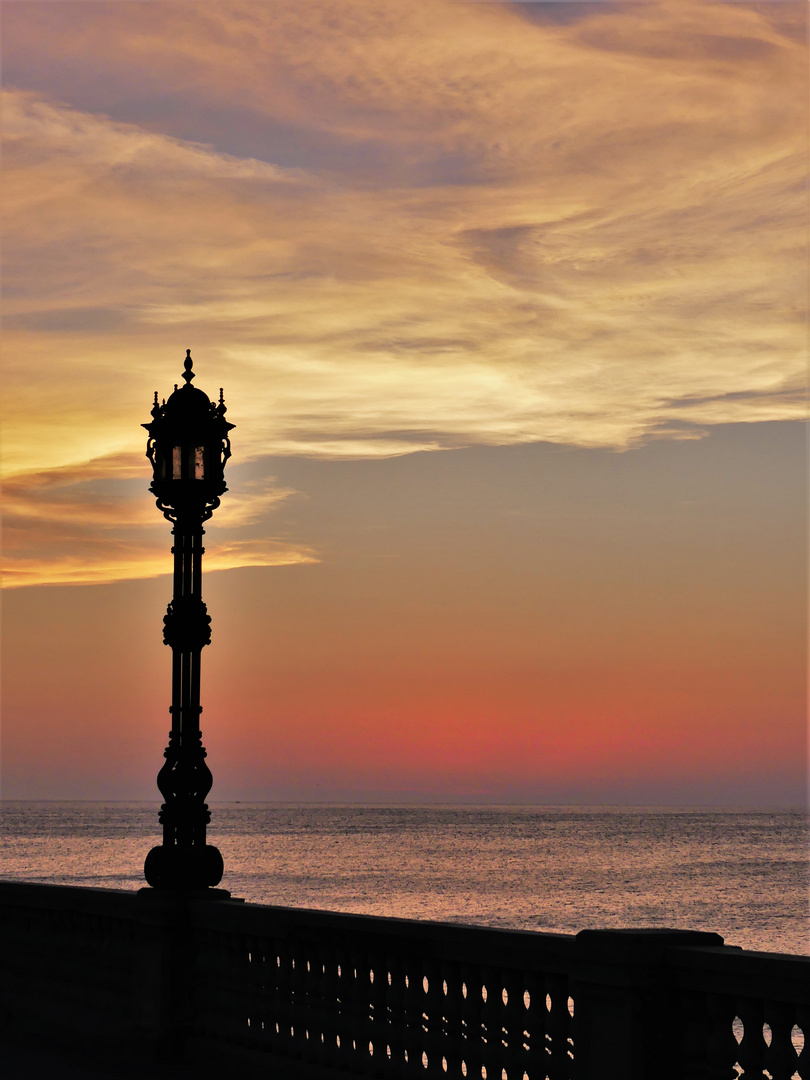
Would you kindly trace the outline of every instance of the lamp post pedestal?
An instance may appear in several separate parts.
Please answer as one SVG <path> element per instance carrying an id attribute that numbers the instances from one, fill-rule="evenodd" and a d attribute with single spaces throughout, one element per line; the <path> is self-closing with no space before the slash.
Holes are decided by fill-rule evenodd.
<path id="1" fill-rule="evenodd" d="M 160 405 L 156 392 L 151 423 L 142 425 L 150 432 L 146 450 L 155 474 L 150 488 L 164 517 L 173 522 L 173 596 L 164 619 L 164 643 L 172 648 L 172 726 L 157 782 L 164 799 L 159 818 L 163 831 L 163 843 L 149 851 L 144 870 L 147 883 L 158 889 L 194 889 L 215 887 L 222 878 L 223 863 L 220 851 L 205 841 L 210 812 L 205 801 L 213 783 L 200 733 L 200 652 L 211 640 L 210 618 L 201 594 L 204 523 L 213 513 L 226 489 L 223 468 L 230 454 L 229 432 L 234 426 L 223 418 L 226 411 L 221 391 L 218 405 L 211 402 L 203 392 L 191 386 L 193 376 L 190 349 L 185 359 L 184 385 Z"/>

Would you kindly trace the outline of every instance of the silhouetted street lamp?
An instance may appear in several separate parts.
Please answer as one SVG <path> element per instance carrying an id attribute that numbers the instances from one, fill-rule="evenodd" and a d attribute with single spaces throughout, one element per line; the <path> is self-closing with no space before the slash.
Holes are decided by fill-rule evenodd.
<path id="1" fill-rule="evenodd" d="M 206 843 L 206 827 L 211 818 L 205 799 L 212 785 L 212 775 L 205 761 L 200 729 L 200 662 L 202 648 L 211 641 L 210 618 L 201 596 L 203 522 L 210 518 L 225 491 L 224 466 L 230 455 L 229 432 L 234 426 L 223 418 L 226 411 L 221 390 L 218 404 L 212 403 L 204 392 L 192 386 L 192 359 L 188 349 L 183 377 L 185 384 L 160 405 L 156 391 L 151 422 L 143 425 L 149 433 L 146 453 L 153 466 L 152 492 L 163 515 L 174 524 L 174 566 L 173 597 L 164 619 L 164 642 L 172 648 L 172 726 L 157 783 L 164 800 L 159 816 L 164 840 L 147 854 L 144 871 L 147 882 L 155 888 L 200 888 L 217 886 L 224 872 L 220 850 Z"/>

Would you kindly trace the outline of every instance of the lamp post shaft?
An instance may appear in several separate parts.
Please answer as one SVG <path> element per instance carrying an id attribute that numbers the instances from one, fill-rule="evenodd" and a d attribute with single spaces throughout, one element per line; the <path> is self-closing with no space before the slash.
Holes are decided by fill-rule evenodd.
<path id="1" fill-rule="evenodd" d="M 225 407 L 220 393 L 219 405 L 212 404 L 205 394 L 191 386 L 191 353 L 186 354 L 186 385 L 160 406 L 155 398 L 152 423 L 144 425 L 150 434 L 147 450 L 155 474 L 151 488 L 164 515 L 173 522 L 173 595 L 164 618 L 164 643 L 172 648 L 172 678 L 171 731 L 157 783 L 164 798 L 159 817 L 163 832 L 163 844 L 150 850 L 144 867 L 148 883 L 157 888 L 204 888 L 218 885 L 224 869 L 219 851 L 207 843 L 206 830 L 211 816 L 205 800 L 213 782 L 202 744 L 200 726 L 200 680 L 201 652 L 211 639 L 210 620 L 202 595 L 203 522 L 210 517 L 225 489 L 223 469 L 230 452 L 228 432 L 233 426 L 224 419 Z"/>

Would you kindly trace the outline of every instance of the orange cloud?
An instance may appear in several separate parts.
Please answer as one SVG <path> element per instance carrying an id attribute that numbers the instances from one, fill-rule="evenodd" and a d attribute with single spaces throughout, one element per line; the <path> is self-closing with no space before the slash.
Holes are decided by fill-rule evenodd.
<path id="1" fill-rule="evenodd" d="M 546 441 L 622 449 L 653 437 L 698 437 L 708 424 L 803 418 L 806 353 L 806 51 L 787 12 L 693 0 L 599 7 L 567 22 L 545 21 L 537 7 L 405 0 L 397 3 L 261 5 L 40 5 L 11 19 L 10 52 L 45 64 L 58 53 L 83 76 L 65 77 L 64 99 L 26 88 L 7 91 L 4 108 L 7 290 L 5 468 L 12 477 L 137 451 L 152 388 L 168 389 L 185 347 L 194 345 L 201 377 L 225 384 L 241 462 L 275 453 L 341 457 L 387 456 L 448 446 Z M 98 100 L 90 101 L 82 70 L 89 63 L 99 79 Z"/>
<path id="2" fill-rule="evenodd" d="M 66 467 L 15 477 L 4 483 L 4 535 L 3 582 L 5 587 L 46 584 L 82 584 L 150 577 L 169 572 L 168 535 L 170 527 L 152 505 L 147 493 L 149 469 L 130 455 L 118 455 L 74 467 Z M 271 479 L 245 484 L 243 489 L 225 497 L 213 534 L 214 541 L 207 544 L 206 564 L 209 569 L 227 569 L 237 566 L 275 566 L 318 561 L 312 549 L 263 535 L 253 538 L 238 534 L 251 525 L 257 525 L 280 502 L 296 493 L 275 487 Z M 226 530 L 236 530 L 237 537 L 229 537 Z"/>

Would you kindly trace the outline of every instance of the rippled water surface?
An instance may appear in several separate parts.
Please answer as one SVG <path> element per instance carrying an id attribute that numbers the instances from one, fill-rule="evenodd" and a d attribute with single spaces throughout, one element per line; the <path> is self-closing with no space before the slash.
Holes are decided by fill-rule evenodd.
<path id="1" fill-rule="evenodd" d="M 574 808 L 374 808 L 214 804 L 210 838 L 222 851 L 227 872 L 222 885 L 247 901 L 572 933 L 587 927 L 672 926 L 718 931 L 729 943 L 758 950 L 809 953 L 807 814 Z M 0 877 L 127 889 L 141 888 L 144 853 L 159 839 L 155 804 L 46 803 L 1 803 Z"/>

